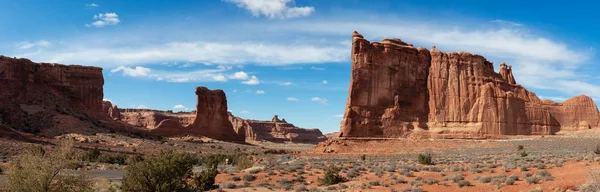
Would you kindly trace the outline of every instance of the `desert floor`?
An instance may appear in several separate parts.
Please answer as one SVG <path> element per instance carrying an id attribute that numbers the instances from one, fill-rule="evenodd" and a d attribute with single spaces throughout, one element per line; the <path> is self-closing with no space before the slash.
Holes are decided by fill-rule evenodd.
<path id="1" fill-rule="evenodd" d="M 242 170 L 238 167 L 229 165 L 220 165 L 216 181 L 221 190 L 230 191 L 425 191 L 584 191 L 588 185 L 597 183 L 588 179 L 598 173 L 596 169 L 600 168 L 600 155 L 594 152 L 600 142 L 600 130 L 587 130 L 583 131 L 562 133 L 554 136 L 534 136 L 487 140 L 459 140 L 437 139 L 412 140 L 406 139 L 368 139 L 354 140 L 334 139 L 317 145 L 262 142 L 251 142 L 244 144 L 229 143 L 203 138 L 189 137 L 167 138 L 143 138 L 107 133 L 91 135 L 82 135 L 70 134 L 55 138 L 35 138 L 35 142 L 20 142 L 0 138 L 0 166 L 7 166 L 19 152 L 35 144 L 50 149 L 57 140 L 70 139 L 77 141 L 76 147 L 83 155 L 88 150 L 94 148 L 101 149 L 103 154 L 116 155 L 152 154 L 162 150 L 173 150 L 193 153 L 198 155 L 242 153 L 249 155 L 252 160 L 252 167 Z M 125 173 L 126 165 L 92 162 L 82 162 L 84 169 L 89 171 L 99 181 L 108 181 L 112 185 L 119 185 L 119 180 Z M 346 182 L 325 186 L 318 183 L 330 166 L 334 166 L 340 170 L 339 175 L 346 178 Z M 418 154 L 431 154 L 433 165 L 426 165 L 419 163 Z M 203 166 L 196 166 L 195 173 L 203 170 Z M 0 183 L 5 182 L 6 178 L 0 174 Z"/>

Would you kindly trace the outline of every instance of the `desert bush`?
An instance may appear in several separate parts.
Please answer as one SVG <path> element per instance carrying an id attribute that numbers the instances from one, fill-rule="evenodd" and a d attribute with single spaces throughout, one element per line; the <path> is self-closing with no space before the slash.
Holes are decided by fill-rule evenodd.
<path id="1" fill-rule="evenodd" d="M 520 154 L 521 157 L 524 157 L 528 156 L 528 153 L 524 151 L 521 151 Z"/>
<path id="2" fill-rule="evenodd" d="M 228 189 L 233 189 L 237 188 L 237 185 L 233 184 L 235 183 L 225 182 L 227 183 L 223 183 L 221 187 L 221 188 Z"/>
<path id="3" fill-rule="evenodd" d="M 230 179 L 230 180 L 235 181 L 241 181 L 241 178 L 238 176 L 232 176 Z"/>
<path id="4" fill-rule="evenodd" d="M 454 182 L 454 183 L 458 183 L 460 181 L 464 180 L 464 176 L 461 174 L 455 174 L 453 175 L 445 177 L 447 178 L 445 179 L 450 180 Z"/>
<path id="5" fill-rule="evenodd" d="M 364 154 L 362 155 L 361 156 L 361 160 L 364 161 L 366 160 L 366 155 Z"/>
<path id="6" fill-rule="evenodd" d="M 427 165 L 431 165 L 435 164 L 433 162 L 431 153 L 426 153 L 428 154 L 419 154 L 418 157 L 418 161 L 420 164 Z"/>
<path id="7" fill-rule="evenodd" d="M 247 181 L 248 182 L 256 180 L 256 176 L 255 176 L 251 174 L 245 174 L 247 175 L 243 175 L 244 182 L 245 181 Z"/>
<path id="8" fill-rule="evenodd" d="M 528 184 L 534 184 L 538 183 L 540 179 L 537 177 L 533 177 L 533 176 L 531 177 L 526 177 L 525 180 Z"/>
<path id="9" fill-rule="evenodd" d="M 201 191 L 205 191 L 213 189 L 218 187 L 214 184 L 215 182 L 215 178 L 218 173 L 216 166 L 210 168 L 206 170 L 201 171 L 200 174 L 197 175 L 193 177 L 193 181 L 194 187 L 195 189 Z"/>
<path id="10" fill-rule="evenodd" d="M 347 179 L 339 175 L 340 169 L 334 166 L 330 166 L 327 170 L 324 176 L 324 178 L 318 178 L 318 180 L 319 184 L 329 186 L 327 185 L 332 185 L 340 183 L 345 182 Z"/>
<path id="11" fill-rule="evenodd" d="M 237 158 L 233 160 L 235 164 L 237 169 L 240 170 L 244 170 L 252 167 L 253 165 L 252 161 L 251 160 L 248 156 L 244 155 L 240 156 L 237 157 Z"/>
<path id="12" fill-rule="evenodd" d="M 7 178 L 10 191 L 17 192 L 43 191 L 48 192 L 90 191 L 93 190 L 93 183 L 86 172 L 67 169 L 77 162 L 72 149 L 73 141 L 69 140 L 63 140 L 59 145 L 58 149 L 47 153 L 41 148 L 35 148 L 27 151 L 18 157 L 16 163 L 11 166 Z"/>
<path id="13" fill-rule="evenodd" d="M 505 180 L 505 184 L 508 185 L 513 185 L 516 180 L 516 179 L 512 177 L 509 177 Z"/>
<path id="14" fill-rule="evenodd" d="M 190 188 L 184 180 L 192 174 L 192 167 L 197 161 L 191 154 L 181 153 L 176 153 L 172 151 L 162 152 L 143 161 L 132 164 L 127 167 L 125 175 L 122 180 L 122 190 L 127 191 L 180 191 Z"/>
<path id="15" fill-rule="evenodd" d="M 413 187 L 408 187 L 403 189 L 402 192 L 423 192 L 423 190 L 417 187 L 411 186 Z"/>
<path id="16" fill-rule="evenodd" d="M 294 190 L 294 191 L 298 192 L 307 191 L 307 189 L 305 185 L 299 185 L 295 187 Z"/>
<path id="17" fill-rule="evenodd" d="M 380 186 L 381 184 L 381 182 L 379 181 L 369 181 L 369 185 L 374 186 Z"/>
<path id="18" fill-rule="evenodd" d="M 539 178 L 543 181 L 549 181 L 553 179 L 553 177 L 550 173 L 545 170 L 538 170 L 535 174 L 535 176 Z"/>
<path id="19" fill-rule="evenodd" d="M 481 176 L 483 177 L 479 177 L 477 180 L 482 183 L 489 183 L 491 182 L 493 178 L 489 176 Z"/>
<path id="20" fill-rule="evenodd" d="M 588 169 L 587 171 L 588 177 L 588 181 L 583 186 L 579 187 L 580 191 L 587 192 L 595 192 L 600 191 L 600 169 L 596 168 L 594 169 Z"/>
<path id="21" fill-rule="evenodd" d="M 595 153 L 593 154 L 600 155 L 600 144 L 597 144 L 596 147 L 593 152 Z"/>
<path id="22" fill-rule="evenodd" d="M 521 145 L 518 145 L 517 149 L 518 147 L 518 150 L 523 150 L 525 148 Z"/>
<path id="23" fill-rule="evenodd" d="M 439 182 L 439 180 L 434 178 L 428 178 L 423 181 L 429 185 L 438 184 Z"/>
<path id="24" fill-rule="evenodd" d="M 469 181 L 465 180 L 460 180 L 462 181 L 457 182 L 457 184 L 459 187 L 460 188 L 467 186 L 471 186 L 471 183 Z"/>

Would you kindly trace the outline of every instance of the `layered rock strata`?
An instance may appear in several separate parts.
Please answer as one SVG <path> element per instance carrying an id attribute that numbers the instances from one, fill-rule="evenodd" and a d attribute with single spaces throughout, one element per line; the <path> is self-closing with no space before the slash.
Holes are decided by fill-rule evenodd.
<path id="1" fill-rule="evenodd" d="M 295 125 L 288 123 L 284 119 L 280 120 L 276 114 L 271 121 L 247 120 L 234 116 L 229 112 L 229 119 L 232 124 L 235 131 L 240 135 L 244 135 L 246 140 L 259 141 L 283 142 L 304 143 L 318 143 L 327 139 L 319 129 L 308 129 L 296 127 Z"/>
<path id="2" fill-rule="evenodd" d="M 562 129 L 579 129 L 590 123 L 590 127 L 598 126 L 600 118 L 597 108 L 589 98 L 575 98 L 561 103 L 543 102 L 533 93 L 516 83 L 511 66 L 504 63 L 500 63 L 500 72 L 496 73 L 492 62 L 479 55 L 465 52 L 443 52 L 434 47 L 430 50 L 415 47 L 398 39 L 384 39 L 380 42 L 370 42 L 355 31 L 352 36 L 352 71 L 346 109 L 341 125 L 339 136 L 344 137 L 405 137 L 418 132 L 446 137 L 461 138 L 489 137 L 499 135 L 544 135 L 553 134 Z"/>
<path id="3" fill-rule="evenodd" d="M 103 114 L 103 87 L 104 81 L 102 73 L 102 68 L 73 65 L 63 65 L 51 63 L 35 63 L 27 59 L 19 59 L 0 56 L 0 112 L 0 124 L 22 131 L 36 133 L 42 132 L 48 135 L 60 134 L 60 132 L 92 129 L 99 125 L 93 118 Z"/>

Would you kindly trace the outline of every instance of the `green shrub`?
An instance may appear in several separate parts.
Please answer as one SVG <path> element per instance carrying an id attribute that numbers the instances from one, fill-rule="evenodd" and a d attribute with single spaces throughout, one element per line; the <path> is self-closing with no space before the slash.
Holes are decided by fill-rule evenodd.
<path id="1" fill-rule="evenodd" d="M 225 182 L 227 183 L 222 184 L 222 188 L 229 189 L 234 189 L 238 186 L 233 183 Z"/>
<path id="2" fill-rule="evenodd" d="M 324 176 L 324 178 L 318 178 L 318 182 L 322 185 L 329 186 L 327 185 L 332 185 L 340 183 L 345 182 L 347 179 L 339 175 L 340 169 L 334 166 L 330 166 L 327 170 Z"/>
<path id="3" fill-rule="evenodd" d="M 238 170 L 244 170 L 252 167 L 253 165 L 252 161 L 251 160 L 248 156 L 244 155 L 240 156 L 238 156 L 234 163 L 235 163 Z"/>
<path id="4" fill-rule="evenodd" d="M 184 181 L 192 174 L 192 166 L 197 162 L 195 157 L 190 154 L 184 153 L 176 153 L 172 151 L 162 152 L 143 161 L 138 162 L 128 166 L 126 170 L 126 173 L 122 180 L 122 187 L 123 191 L 157 191 L 155 192 L 177 191 L 186 190 L 192 188 Z"/>
<path id="5" fill-rule="evenodd" d="M 361 156 L 361 160 L 364 161 L 366 160 L 366 155 L 364 154 L 362 155 Z"/>
<path id="6" fill-rule="evenodd" d="M 244 182 L 245 181 L 247 181 L 248 182 L 256 180 L 256 176 L 249 174 L 245 174 L 247 175 L 243 175 Z"/>
<path id="7" fill-rule="evenodd" d="M 199 174 L 200 175 L 194 176 L 193 182 L 194 180 L 195 189 L 201 191 L 207 191 L 219 187 L 215 185 L 215 178 L 218 173 L 216 167 L 215 167 L 204 170 Z"/>
<path id="8" fill-rule="evenodd" d="M 16 163 L 11 166 L 7 176 L 9 191 L 16 192 L 33 192 L 37 191 L 54 192 L 89 191 L 93 190 L 93 180 L 88 176 L 87 172 L 70 170 L 69 167 L 78 162 L 72 149 L 73 141 L 69 140 L 65 140 L 60 143 L 58 149 L 47 153 L 42 148 L 38 147 L 34 149 L 26 151 L 18 157 Z"/>
<path id="9" fill-rule="evenodd" d="M 517 149 L 518 147 L 518 150 L 523 150 L 525 148 L 521 145 L 518 145 Z"/>
<path id="10" fill-rule="evenodd" d="M 419 154 L 418 157 L 418 161 L 420 164 L 427 165 L 433 165 L 432 155 L 429 153 L 427 154 Z"/>
<path id="11" fill-rule="evenodd" d="M 520 154 L 521 157 L 524 157 L 528 156 L 528 153 L 524 151 L 521 151 Z"/>
<path id="12" fill-rule="evenodd" d="M 537 177 L 526 177 L 525 179 L 528 184 L 535 184 L 539 182 L 539 178 Z"/>
<path id="13" fill-rule="evenodd" d="M 96 162 L 102 153 L 101 152 L 98 148 L 95 148 L 88 151 L 87 152 L 83 157 L 83 160 L 86 161 L 92 162 Z"/>
<path id="14" fill-rule="evenodd" d="M 471 186 L 471 183 L 469 181 L 465 180 L 462 180 L 457 183 L 460 189 L 461 188 L 467 186 Z"/>

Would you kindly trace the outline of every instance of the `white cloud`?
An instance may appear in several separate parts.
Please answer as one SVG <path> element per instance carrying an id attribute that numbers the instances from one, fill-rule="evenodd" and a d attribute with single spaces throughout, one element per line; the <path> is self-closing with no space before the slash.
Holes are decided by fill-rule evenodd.
<path id="1" fill-rule="evenodd" d="M 287 101 L 297 102 L 301 101 L 297 98 L 293 97 L 289 97 L 288 96 Z"/>
<path id="2" fill-rule="evenodd" d="M 179 62 L 186 62 L 207 64 L 234 65 L 255 64 L 269 66 L 275 66 L 297 64 L 349 62 L 348 47 L 324 45 L 306 45 L 270 44 L 243 42 L 232 43 L 222 42 L 176 42 L 154 45 L 112 45 L 84 42 L 82 43 L 69 44 L 49 50 L 30 52 L 17 52 L 16 57 L 23 57 L 42 62 L 65 63 L 73 63 L 106 67 L 141 65 L 152 63 Z M 230 68 L 224 66 L 219 69 L 225 69 Z"/>
<path id="3" fill-rule="evenodd" d="M 292 84 L 292 82 L 284 82 L 280 85 L 287 86 L 293 85 Z"/>
<path id="4" fill-rule="evenodd" d="M 547 99 L 557 102 L 561 102 L 567 100 L 567 98 L 561 97 L 546 96 L 542 96 L 541 95 L 537 96 L 542 100 Z"/>
<path id="5" fill-rule="evenodd" d="M 86 26 L 91 27 L 91 26 L 96 27 L 102 27 L 112 25 L 116 25 L 120 23 L 120 21 L 117 14 L 115 13 L 108 13 L 108 12 L 103 14 L 101 13 L 98 14 L 93 17 L 96 21 L 92 23 L 88 24 L 86 24 Z"/>
<path id="6" fill-rule="evenodd" d="M 249 114 L 251 112 L 247 111 L 243 110 L 245 111 L 240 111 L 241 114 Z"/>
<path id="7" fill-rule="evenodd" d="M 256 93 L 257 94 L 265 94 L 265 91 L 261 90 L 257 90 Z"/>
<path id="8" fill-rule="evenodd" d="M 120 66 L 111 70 L 112 73 L 122 72 L 123 75 L 128 76 L 139 78 L 145 78 L 154 79 L 158 81 L 166 80 L 168 82 L 174 82 L 178 83 L 189 82 L 224 82 L 229 81 L 225 74 L 226 70 L 213 69 L 209 69 L 190 71 L 171 71 L 153 70 L 149 68 L 138 66 L 133 68 L 131 67 Z"/>
<path id="9" fill-rule="evenodd" d="M 107 101 L 112 103 L 112 100 L 107 98 L 103 98 L 103 101 Z"/>
<path id="10" fill-rule="evenodd" d="M 323 104 L 327 104 L 327 102 L 328 100 L 324 98 L 316 97 L 311 98 L 311 101 L 318 102 L 319 102 Z"/>
<path id="11" fill-rule="evenodd" d="M 250 76 L 246 73 L 242 71 L 238 71 L 240 72 L 236 72 L 228 77 L 231 79 L 247 80 L 249 77 Z"/>
<path id="12" fill-rule="evenodd" d="M 92 4 L 86 4 L 87 7 L 101 7 L 99 5 L 95 3 L 90 3 Z"/>
<path id="13" fill-rule="evenodd" d="M 312 67 L 309 69 L 314 70 L 321 70 L 321 71 L 326 69 L 324 68 L 316 67 Z"/>
<path id="14" fill-rule="evenodd" d="M 343 116 L 343 114 L 337 114 L 332 117 L 342 118 Z"/>
<path id="15" fill-rule="evenodd" d="M 138 105 L 140 106 L 135 106 L 135 108 L 140 109 L 147 109 L 149 108 L 144 105 Z"/>
<path id="16" fill-rule="evenodd" d="M 146 77 L 151 75 L 151 69 L 139 66 L 133 68 L 121 66 L 111 70 L 112 73 L 115 73 L 121 71 L 123 72 L 123 75 L 135 77 Z"/>
<path id="17" fill-rule="evenodd" d="M 328 81 L 327 80 L 323 80 L 322 83 L 323 84 L 328 84 Z"/>
<path id="18" fill-rule="evenodd" d="M 253 16 L 257 17 L 261 15 L 271 18 L 288 18 L 303 17 L 308 16 L 315 11 L 314 7 L 307 6 L 303 7 L 288 7 L 288 2 L 293 4 L 293 0 L 223 0 L 227 2 L 235 3 L 238 7 L 243 8 L 251 12 Z"/>
<path id="19" fill-rule="evenodd" d="M 21 42 L 16 45 L 17 49 L 29 49 L 37 46 L 38 47 L 50 47 L 52 45 L 49 41 L 43 40 L 42 40 L 35 42 L 31 42 L 27 41 Z"/>
<path id="20" fill-rule="evenodd" d="M 185 106 L 181 104 L 178 104 L 174 106 L 173 109 L 186 109 L 186 107 Z"/>
<path id="21" fill-rule="evenodd" d="M 252 85 L 256 85 L 260 83 L 259 79 L 255 76 L 253 76 L 255 75 L 251 76 L 251 78 L 245 81 L 242 81 L 242 84 Z"/>

